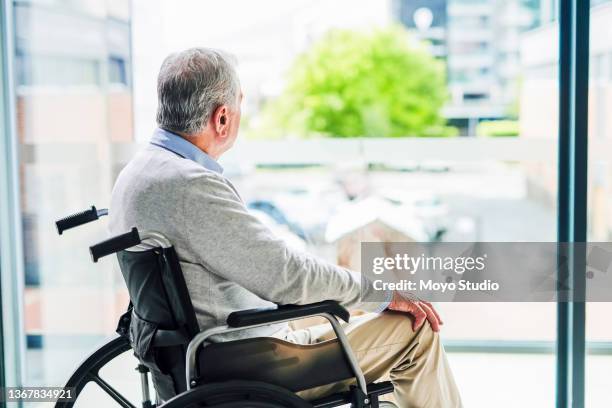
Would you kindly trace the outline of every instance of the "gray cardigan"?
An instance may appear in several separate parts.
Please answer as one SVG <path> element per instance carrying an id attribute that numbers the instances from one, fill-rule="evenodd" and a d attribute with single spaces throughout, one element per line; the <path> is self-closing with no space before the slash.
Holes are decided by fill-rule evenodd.
<path id="1" fill-rule="evenodd" d="M 201 330 L 225 324 L 226 317 L 233 311 L 282 304 L 305 304 L 330 299 L 337 300 L 347 307 L 377 312 L 381 310 L 381 303 L 361 302 L 362 294 L 365 299 L 369 293 L 361 293 L 361 280 L 359 274 L 290 248 L 249 213 L 233 185 L 221 175 L 161 147 L 149 145 L 137 154 L 121 172 L 113 189 L 110 210 L 110 229 L 112 234 L 124 233 L 134 226 L 141 230 L 154 230 L 165 234 L 175 246 Z M 225 336 L 222 340 L 252 336 L 278 335 L 288 328 L 283 324 Z M 365 291 L 372 290 L 369 284 Z"/>

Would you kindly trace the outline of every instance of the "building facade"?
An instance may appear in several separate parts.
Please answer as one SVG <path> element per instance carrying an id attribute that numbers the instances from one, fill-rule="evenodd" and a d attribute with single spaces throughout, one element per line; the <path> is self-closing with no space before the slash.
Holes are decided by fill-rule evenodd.
<path id="1" fill-rule="evenodd" d="M 609 153 L 612 148 L 612 120 L 610 116 L 612 109 L 612 41 L 612 2 L 604 0 L 591 8 L 590 34 L 589 85 L 589 193 L 590 213 L 589 226 L 592 239 L 606 241 L 612 237 L 612 226 L 607 215 L 612 207 L 612 163 L 609 159 Z M 523 80 L 520 96 L 520 137 L 531 138 L 542 138 L 556 140 L 558 136 L 558 100 L 559 96 L 558 79 L 558 38 L 559 34 L 557 21 L 552 21 L 523 35 L 521 39 L 521 69 Z M 531 184 L 535 193 L 550 200 L 556 196 L 556 166 L 544 163 L 532 169 Z"/>
<path id="2" fill-rule="evenodd" d="M 87 255 L 87 246 L 107 236 L 103 223 L 66 234 L 59 238 L 54 228 L 54 220 L 95 204 L 105 208 L 115 176 L 113 144 L 133 141 L 131 57 L 131 13 L 129 0 L 49 1 L 14 0 L 13 5 L 15 28 L 14 56 L 16 124 L 20 158 L 21 207 L 23 220 L 25 283 L 24 309 L 29 361 L 38 361 L 27 368 L 28 383 L 56 383 L 67 371 L 71 360 L 64 361 L 61 356 L 70 351 L 55 347 L 57 337 L 70 336 L 74 339 L 70 346 L 87 348 L 114 329 L 114 315 L 125 307 L 124 291 L 119 276 L 110 264 L 94 269 Z M 99 310 L 109 310 L 109 316 L 84 320 L 75 319 L 73 311 L 76 305 L 85 316 L 100 316 Z"/>
<path id="3" fill-rule="evenodd" d="M 447 66 L 447 78 L 450 96 L 449 102 L 445 109 L 444 114 L 451 124 L 458 127 L 463 135 L 475 135 L 478 122 L 482 120 L 501 119 L 516 116 L 516 108 L 520 76 L 519 52 L 520 44 L 519 38 L 521 33 L 537 25 L 539 21 L 539 10 L 537 2 L 524 0 L 445 0 L 416 2 L 409 0 L 396 0 L 393 10 L 396 18 L 419 38 L 428 41 L 433 55 L 446 60 Z M 433 16 L 430 26 L 422 26 L 422 22 L 428 14 Z"/>

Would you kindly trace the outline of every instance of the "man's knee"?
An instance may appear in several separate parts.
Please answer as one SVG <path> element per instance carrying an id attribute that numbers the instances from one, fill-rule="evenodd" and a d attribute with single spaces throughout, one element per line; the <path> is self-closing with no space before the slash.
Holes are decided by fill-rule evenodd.
<path id="1" fill-rule="evenodd" d="M 387 328 L 382 332 L 389 332 L 389 336 L 411 343 L 416 340 L 425 346 L 430 346 L 437 342 L 439 334 L 433 330 L 430 324 L 427 320 L 418 328 L 414 329 L 414 317 L 408 314 L 390 311 L 386 311 L 379 316 L 381 325 L 385 326 Z"/>

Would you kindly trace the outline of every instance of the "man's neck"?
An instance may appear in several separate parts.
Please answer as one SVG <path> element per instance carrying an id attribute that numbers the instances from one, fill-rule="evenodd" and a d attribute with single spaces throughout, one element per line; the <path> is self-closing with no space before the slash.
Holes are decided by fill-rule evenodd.
<path id="1" fill-rule="evenodd" d="M 177 133 L 182 137 L 194 145 L 202 151 L 212 158 L 217 161 L 221 155 L 222 152 L 217 152 L 209 141 L 215 137 L 204 131 L 197 134 L 189 135 L 182 133 Z"/>

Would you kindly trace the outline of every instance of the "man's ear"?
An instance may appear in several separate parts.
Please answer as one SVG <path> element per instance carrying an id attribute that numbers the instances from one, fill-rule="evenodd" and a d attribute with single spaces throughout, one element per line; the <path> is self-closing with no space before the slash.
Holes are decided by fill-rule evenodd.
<path id="1" fill-rule="evenodd" d="M 218 136 L 223 138 L 227 137 L 229 128 L 228 124 L 229 120 L 228 116 L 229 112 L 226 105 L 221 105 L 215 109 L 211 118 L 213 123 L 212 122 L 213 128 Z"/>

